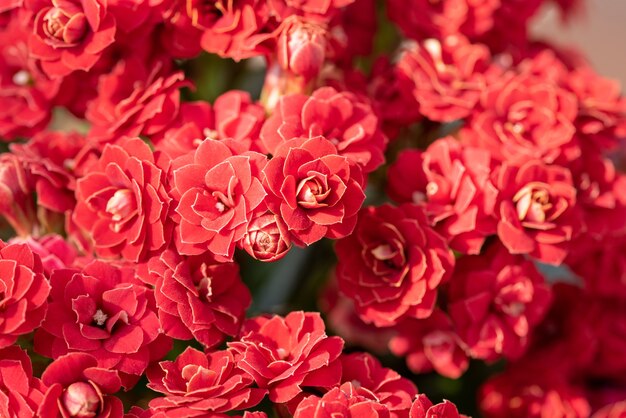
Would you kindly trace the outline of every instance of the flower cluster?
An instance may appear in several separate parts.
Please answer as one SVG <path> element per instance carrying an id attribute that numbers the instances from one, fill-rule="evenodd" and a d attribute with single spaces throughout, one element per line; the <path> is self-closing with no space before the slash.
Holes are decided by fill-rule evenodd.
<path id="1" fill-rule="evenodd" d="M 546 0 L 171 0 L 5 0 L 0 6 L 0 281 L 0 417 L 157 418 L 287 417 L 460 418 L 465 410 L 385 366 L 373 354 L 391 353 L 413 373 L 435 372 L 449 378 L 462 378 L 471 360 L 507 362 L 505 372 L 488 380 L 480 391 L 480 409 L 486 417 L 535 416 L 609 417 L 626 413 L 626 343 L 626 174 L 619 155 L 626 146 L 626 103 L 616 82 L 604 78 L 576 56 L 528 38 L 528 23 Z M 563 14 L 570 14 L 578 1 L 558 0 Z M 313 310 L 318 290 L 324 315 Z M 578 286 L 554 282 L 564 275 Z"/>

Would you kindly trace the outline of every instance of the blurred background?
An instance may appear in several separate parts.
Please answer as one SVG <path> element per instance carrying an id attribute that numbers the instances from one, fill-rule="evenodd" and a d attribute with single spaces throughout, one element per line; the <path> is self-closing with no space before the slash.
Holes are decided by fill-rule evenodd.
<path id="1" fill-rule="evenodd" d="M 583 8 L 575 15 L 563 23 L 555 6 L 546 7 L 533 24 L 533 31 L 535 36 L 549 39 L 558 45 L 573 48 L 581 51 L 590 61 L 599 74 L 620 80 L 622 86 L 626 86 L 626 48 L 625 44 L 626 36 L 626 0 L 586 0 Z"/>

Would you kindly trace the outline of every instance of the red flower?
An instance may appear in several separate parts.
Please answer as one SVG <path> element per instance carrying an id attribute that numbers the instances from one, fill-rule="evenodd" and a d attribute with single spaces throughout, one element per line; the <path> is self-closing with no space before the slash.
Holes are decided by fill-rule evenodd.
<path id="1" fill-rule="evenodd" d="M 240 246 L 255 259 L 268 262 L 276 261 L 286 255 L 291 248 L 291 242 L 289 238 L 289 234 L 286 226 L 279 216 L 268 211 L 258 213 L 251 221 L 248 226 L 246 233 L 240 242 Z"/>
<path id="2" fill-rule="evenodd" d="M 454 379 L 459 378 L 465 371 L 469 364 L 468 358 L 464 350 L 462 341 L 456 333 L 449 317 L 442 311 L 437 309 L 427 319 L 408 319 L 400 323 L 396 329 L 398 334 L 392 338 L 389 345 L 391 352 L 398 356 L 406 356 L 407 365 L 415 374 L 427 373 L 433 370 L 442 375 Z"/>
<path id="3" fill-rule="evenodd" d="M 582 226 L 579 209 L 576 203 L 576 190 L 573 186 L 570 172 L 566 168 L 558 166 L 547 166 L 540 161 L 532 160 L 520 166 L 504 164 L 494 173 L 493 182 L 500 192 L 496 212 L 499 218 L 497 229 L 498 237 L 512 254 L 529 254 L 542 262 L 558 265 L 566 258 L 570 241 L 581 232 Z"/>
<path id="4" fill-rule="evenodd" d="M 85 231 L 89 231 L 97 254 L 102 257 L 112 258 L 120 255 L 129 261 L 143 261 L 162 250 L 169 239 L 168 222 L 170 198 L 164 188 L 165 173 L 156 163 L 156 157 L 145 143 L 139 139 L 126 139 L 118 145 L 107 144 L 98 162 L 89 172 L 78 181 L 76 191 L 77 204 L 71 218 Z"/>
<path id="5" fill-rule="evenodd" d="M 370 106 L 358 99 L 356 95 L 349 92 L 339 92 L 331 87 L 322 87 L 314 92 L 311 97 L 300 94 L 293 94 L 281 97 L 274 112 L 264 125 L 261 134 L 261 138 L 268 151 L 276 156 L 278 147 L 293 138 L 322 136 L 329 140 L 337 149 L 335 153 L 347 157 L 362 168 L 365 174 L 373 171 L 384 162 L 383 152 L 386 144 L 386 138 L 379 129 L 378 120 Z"/>
<path id="6" fill-rule="evenodd" d="M 236 90 L 231 90 L 218 97 L 213 106 L 206 102 L 182 102 L 179 117 L 161 134 L 152 138 L 156 149 L 165 151 L 170 157 L 175 158 L 195 150 L 204 139 L 222 140 L 227 139 L 233 139 L 247 150 L 260 152 L 262 148 L 259 139 L 259 133 L 265 118 L 265 111 L 260 105 L 252 102 L 249 93 Z"/>
<path id="7" fill-rule="evenodd" d="M 6 244 L 0 240 L 0 348 L 6 347 L 14 343 L 20 335 L 29 333 L 39 326 L 43 320 L 48 307 L 47 300 L 50 290 L 50 286 L 44 275 L 44 270 L 40 257 L 32 252 L 26 244 Z"/>
<path id="8" fill-rule="evenodd" d="M 106 418 L 122 418 L 124 414 L 122 401 L 111 395 L 120 390 L 121 386 L 121 381 L 116 371 L 99 366 L 96 358 L 90 354 L 84 353 L 71 353 L 59 358 L 48 366 L 42 376 L 42 381 L 47 387 L 43 400 L 40 404 L 37 417 L 45 418 L 83 417 Z"/>
<path id="9" fill-rule="evenodd" d="M 337 277 L 341 292 L 354 301 L 356 310 L 364 321 L 380 327 L 395 325 L 403 317 L 426 318 L 432 313 L 437 295 L 437 287 L 449 277 L 454 265 L 454 257 L 441 236 L 431 229 L 425 215 L 419 206 L 406 204 L 400 207 L 386 205 L 378 207 L 369 207 L 363 210 L 354 233 L 338 242 L 336 248 L 338 260 Z"/>
<path id="10" fill-rule="evenodd" d="M 500 6 L 501 0 L 445 0 L 434 2 L 427 0 L 390 0 L 388 7 L 389 18 L 398 25 L 405 35 L 415 39 L 434 38 L 443 39 L 447 36 L 461 33 L 469 37 L 473 37 L 483 34 L 491 29 L 494 23 L 494 13 Z"/>
<path id="11" fill-rule="evenodd" d="M 8 222 L 18 235 L 23 236 L 28 236 L 36 230 L 39 223 L 36 212 L 36 204 L 34 198 L 35 187 L 34 183 L 34 179 L 23 159 L 11 153 L 2 153 L 0 156 L 0 213 L 4 219 Z"/>
<path id="12" fill-rule="evenodd" d="M 550 305 L 550 290 L 544 282 L 544 278 L 536 269 L 533 263 L 520 256 L 510 255 L 506 249 L 499 244 L 495 244 L 484 253 L 478 256 L 462 257 L 457 263 L 455 272 L 450 282 L 447 303 L 447 309 L 459 335 L 466 345 L 466 350 L 471 357 L 493 361 L 500 357 L 519 358 L 524 352 L 533 329 L 543 317 Z"/>
<path id="13" fill-rule="evenodd" d="M 53 1 L 43 0 L 33 0 L 27 3 L 32 11 L 36 13 L 34 24 L 34 31 L 29 40 L 29 46 L 32 56 L 40 60 L 42 69 L 51 77 L 65 76 L 76 70 L 89 71 L 97 62 L 106 48 L 114 42 L 116 31 L 115 17 L 107 10 L 107 3 L 100 0 L 57 0 Z"/>
<path id="14" fill-rule="evenodd" d="M 260 40 L 264 40 L 269 28 L 266 27 L 269 17 L 269 11 L 265 1 L 257 0 L 218 0 L 207 3 L 202 0 L 188 0 L 187 5 L 187 12 L 191 19 L 193 25 L 203 31 L 201 46 L 205 51 L 218 54 L 222 57 L 240 60 L 268 52 L 265 47 L 259 44 Z"/>
<path id="15" fill-rule="evenodd" d="M 121 270 L 101 261 L 93 261 L 81 271 L 69 269 L 55 270 L 51 277 L 52 288 L 48 315 L 35 336 L 35 348 L 37 352 L 48 357 L 57 358 L 69 352 L 81 351 L 90 353 L 97 359 L 98 367 L 118 370 L 125 388 L 131 388 L 152 361 L 157 360 L 167 353 L 171 345 L 167 338 L 160 337 L 160 328 L 153 293 L 130 276 L 132 269 Z"/>
<path id="16" fill-rule="evenodd" d="M 133 137 L 142 135 L 150 137 L 163 131 L 177 116 L 180 104 L 180 88 L 190 86 L 189 82 L 185 81 L 183 72 L 171 72 L 163 61 L 145 63 L 137 57 L 120 60 L 110 73 L 101 76 L 98 82 L 98 94 L 95 99 L 89 102 L 86 112 L 86 119 L 93 125 L 88 137 L 104 142 L 118 139 L 123 136 Z"/>
<path id="17" fill-rule="evenodd" d="M 367 353 L 354 353 L 341 356 L 342 367 L 342 382 L 348 382 L 352 384 L 356 393 L 367 398 L 372 397 L 387 408 L 392 418 L 409 417 L 409 411 L 412 401 L 417 394 L 417 389 L 411 381 L 402 377 L 393 370 L 382 367 L 379 361 L 373 356 Z"/>
<path id="18" fill-rule="evenodd" d="M 239 367 L 231 350 L 216 351 L 205 354 L 189 347 L 173 361 L 160 362 L 158 367 L 154 367 L 148 370 L 149 388 L 167 395 L 150 401 L 150 408 L 156 413 L 165 413 L 165 416 L 204 417 L 213 416 L 207 412 L 218 413 L 246 409 L 257 405 L 264 397 L 267 391 L 263 389 L 253 388 L 254 379 Z"/>
<path id="19" fill-rule="evenodd" d="M 176 244 L 179 251 L 186 255 L 200 254 L 208 250 L 217 256 L 219 260 L 232 260 L 236 242 L 243 238 L 255 210 L 264 200 L 266 193 L 259 179 L 260 174 L 267 161 L 266 156 L 255 152 L 245 152 L 233 141 L 217 141 L 206 138 L 197 149 L 173 161 L 173 176 L 174 190 L 178 203 L 176 211 L 181 217 L 176 238 Z"/>
<path id="20" fill-rule="evenodd" d="M 237 265 L 233 263 L 217 263 L 209 256 L 183 257 L 168 249 L 157 257 L 152 258 L 148 263 L 149 281 L 155 288 L 155 297 L 159 313 L 159 319 L 164 333 L 173 338 L 187 340 L 194 338 L 209 349 L 221 344 L 227 336 L 234 336 L 238 334 L 240 325 L 251 302 L 250 294 L 246 286 L 241 282 Z"/>
<path id="21" fill-rule="evenodd" d="M 437 231 L 447 239 L 451 248 L 464 253 L 478 254 L 486 238 L 496 232 L 496 222 L 494 214 L 497 192 L 490 179 L 490 175 L 495 166 L 488 151 L 471 147 L 464 147 L 451 136 L 436 140 L 424 153 L 417 150 L 403 150 L 388 171 L 389 194 L 394 200 L 401 203 L 410 202 L 423 205 L 428 216 Z"/>
<path id="22" fill-rule="evenodd" d="M 346 158 L 337 154 L 337 150 L 331 142 L 322 137 L 299 138 L 288 141 L 277 147 L 272 158 L 263 170 L 264 182 L 268 191 L 268 207 L 276 214 L 281 216 L 288 228 L 292 239 L 298 245 L 309 245 L 324 237 L 339 238 L 351 233 L 356 223 L 358 211 L 365 198 L 362 188 L 363 181 L 361 171 Z"/>
<path id="23" fill-rule="evenodd" d="M 6 27 L 0 27 L 0 59 L 3 63 L 0 67 L 0 140 L 12 140 L 21 137 L 28 137 L 42 130 L 49 122 L 53 105 L 53 100 L 59 89 L 59 81 L 50 80 L 37 68 L 29 54 L 27 43 L 28 35 L 25 18 L 15 12 Z"/>
<path id="24" fill-rule="evenodd" d="M 332 389 L 321 397 L 315 396 L 310 396 L 301 401 L 294 414 L 294 418 L 324 418 L 328 417 L 339 418 L 387 418 L 391 416 L 387 407 L 379 402 L 372 392 L 362 391 L 354 384 L 347 382 L 340 386 Z"/>
<path id="25" fill-rule="evenodd" d="M 447 122 L 466 118 L 473 112 L 482 92 L 486 86 L 486 78 L 484 73 L 489 69 L 490 54 L 486 47 L 478 44 L 473 46 L 459 36 L 446 38 L 443 44 L 434 39 L 429 39 L 413 46 L 404 52 L 397 67 L 407 75 L 414 83 L 412 87 L 413 94 L 420 107 L 420 113 L 433 121 Z"/>
<path id="26" fill-rule="evenodd" d="M 27 352 L 16 346 L 11 346 L 0 350 L 0 416 L 6 417 L 25 418 L 30 418 L 34 416 L 38 406 L 40 405 L 46 388 L 38 378 L 33 377 L 32 364 Z"/>
<path id="27" fill-rule="evenodd" d="M 49 277 L 52 272 L 57 269 L 73 267 L 77 257 L 77 250 L 73 247 L 60 236 L 55 234 L 51 234 L 35 239 L 31 236 L 25 238 L 15 237 L 9 241 L 10 244 L 17 243 L 21 243 L 25 244 L 36 254 L 41 258 L 42 263 L 45 275 Z"/>
<path id="28" fill-rule="evenodd" d="M 248 320 L 244 325 L 240 340 L 228 344 L 236 353 L 237 365 L 252 376 L 260 388 L 268 388 L 270 400 L 275 403 L 284 403 L 298 399 L 305 387 L 329 388 L 337 384 L 340 378 L 341 364 L 339 359 L 343 346 L 343 341 L 338 337 L 327 337 L 322 319 L 318 313 L 305 313 L 300 311 L 291 313 L 286 316 L 258 317 Z"/>
<path id="29" fill-rule="evenodd" d="M 573 123 L 577 113 L 577 102 L 574 95 L 558 87 L 554 83 L 531 75 L 507 73 L 489 85 L 483 93 L 479 108 L 475 110 L 467 125 L 462 131 L 462 140 L 468 144 L 489 150 L 497 160 L 526 162 L 530 159 L 542 159 L 550 164 L 563 152 L 562 148 L 571 142 L 575 129 Z"/>
<path id="30" fill-rule="evenodd" d="M 466 415 L 460 415 L 455 405 L 449 401 L 445 400 L 441 403 L 434 405 L 432 403 L 424 394 L 419 394 L 412 405 L 410 412 L 410 418 L 462 418 Z"/>

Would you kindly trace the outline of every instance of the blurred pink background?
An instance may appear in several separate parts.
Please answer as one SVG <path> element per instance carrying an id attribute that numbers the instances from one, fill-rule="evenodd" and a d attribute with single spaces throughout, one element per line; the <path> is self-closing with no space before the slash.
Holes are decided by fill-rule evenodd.
<path id="1" fill-rule="evenodd" d="M 586 10 L 581 10 L 578 14 L 573 16 L 566 22 L 562 22 L 557 9 L 553 7 L 547 7 L 533 23 L 533 33 L 539 37 L 550 39 L 558 45 L 575 47 L 583 51 L 585 56 L 589 59 L 596 70 L 603 76 L 617 79 L 621 81 L 623 93 L 626 85 L 626 0 L 584 0 Z"/>

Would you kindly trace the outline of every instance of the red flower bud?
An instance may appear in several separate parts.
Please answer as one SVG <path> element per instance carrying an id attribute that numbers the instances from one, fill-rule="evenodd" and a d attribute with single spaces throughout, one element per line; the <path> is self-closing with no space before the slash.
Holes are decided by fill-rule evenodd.
<path id="1" fill-rule="evenodd" d="M 287 21 L 282 31 L 278 41 L 278 59 L 281 66 L 285 69 L 308 80 L 312 79 L 318 75 L 325 61 L 326 40 L 325 35 L 326 31 L 321 26 L 309 23 L 305 23 L 298 19 L 291 21 Z"/>
<path id="2" fill-rule="evenodd" d="M 288 252 L 291 247 L 291 242 L 289 238 L 287 228 L 279 217 L 270 212 L 266 212 L 256 217 L 252 220 L 244 237 L 241 242 L 241 247 L 253 257 L 258 260 L 271 262 L 280 259 Z"/>
<path id="3" fill-rule="evenodd" d="M 101 407 L 102 396 L 91 384 L 83 382 L 76 382 L 69 385 L 61 397 L 61 401 L 70 417 L 78 417 L 82 418 L 95 417 Z"/>

